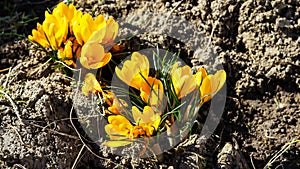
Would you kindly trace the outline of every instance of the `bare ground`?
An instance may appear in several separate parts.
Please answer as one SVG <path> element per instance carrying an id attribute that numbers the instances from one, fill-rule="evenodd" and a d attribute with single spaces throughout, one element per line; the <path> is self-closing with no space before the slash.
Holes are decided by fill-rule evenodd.
<path id="1" fill-rule="evenodd" d="M 300 85 L 299 65 L 300 45 L 300 2 L 296 0 L 287 0 L 283 2 L 279 0 L 269 1 L 258 0 L 236 1 L 225 1 L 217 0 L 208 2 L 203 0 L 196 1 L 188 0 L 177 3 L 171 1 L 161 0 L 154 3 L 146 1 L 84 1 L 76 3 L 81 10 L 109 15 L 119 18 L 138 11 L 149 10 L 153 12 L 171 11 L 174 15 L 183 16 L 209 37 L 215 24 L 212 40 L 213 47 L 217 52 L 228 75 L 227 84 L 227 99 L 222 119 L 213 135 L 208 137 L 200 136 L 196 133 L 175 148 L 164 154 L 164 160 L 157 163 L 157 159 L 142 159 L 138 161 L 101 152 L 97 152 L 101 158 L 92 154 L 85 148 L 81 153 L 82 144 L 68 119 L 72 104 L 72 88 L 71 79 L 58 70 L 52 67 L 58 63 L 48 62 L 48 58 L 44 52 L 34 48 L 27 40 L 20 40 L 14 36 L 1 35 L 0 52 L 0 82 L 3 92 L 0 96 L 0 168 L 71 168 L 79 154 L 81 155 L 76 164 L 76 168 L 167 168 L 173 166 L 173 168 L 245 168 L 263 168 L 271 158 L 275 156 L 285 145 L 295 139 L 300 139 L 300 114 L 299 109 L 300 95 L 299 91 Z M 40 16 L 39 22 L 43 20 L 43 12 L 47 7 L 51 9 L 56 4 L 52 2 L 39 3 L 32 1 L 25 3 L 15 0 L 15 3 L 1 2 L 3 7 L 11 5 L 16 7 L 14 14 L 1 12 L 1 29 L 9 33 L 13 28 L 4 30 L 8 22 L 5 16 L 19 16 L 11 24 L 16 23 L 22 19 L 21 15 L 16 15 L 16 13 L 27 14 L 31 17 Z M 272 165 L 271 168 L 300 168 L 300 142 L 291 145 Z M 15 33 L 27 35 L 36 25 L 34 21 L 14 29 Z M 29 11 L 28 5 L 32 7 Z"/>

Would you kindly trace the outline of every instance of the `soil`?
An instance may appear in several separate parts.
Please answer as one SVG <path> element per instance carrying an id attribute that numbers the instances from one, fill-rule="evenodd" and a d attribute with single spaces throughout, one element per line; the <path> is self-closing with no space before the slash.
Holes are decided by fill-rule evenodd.
<path id="1" fill-rule="evenodd" d="M 60 64 L 51 62 L 44 51 L 31 44 L 28 40 L 13 36 L 1 36 L 0 57 L 0 84 L 2 88 L 0 95 L 0 168 L 157 168 L 246 168 L 262 168 L 287 144 L 300 139 L 300 59 L 300 1 L 296 0 L 248 0 L 244 1 L 216 0 L 211 1 L 201 0 L 185 0 L 181 1 L 161 0 L 155 2 L 143 1 L 118 1 L 112 0 L 106 1 L 91 0 L 74 2 L 82 11 L 111 16 L 117 19 L 139 12 L 165 13 L 170 12 L 175 16 L 184 18 L 195 26 L 200 35 L 211 39 L 210 48 L 215 51 L 218 58 L 227 73 L 227 94 L 225 108 L 220 122 L 212 135 L 200 135 L 200 127 L 194 126 L 195 132 L 187 139 L 161 156 L 155 158 L 135 159 L 109 154 L 105 148 L 88 145 L 96 154 L 91 153 L 87 148 L 82 149 L 83 145 L 69 119 L 72 104 L 75 100 L 72 95 L 72 78 L 62 73 L 60 69 L 55 68 Z M 16 6 L 15 11 L 32 17 L 39 16 L 39 19 L 16 29 L 14 33 L 29 35 L 36 25 L 36 21 L 43 21 L 45 8 L 52 9 L 56 3 L 51 1 L 21 3 L 16 0 L 11 3 L 3 1 L 1 6 Z M 149 47 L 156 47 L 152 43 L 163 39 L 159 46 L 165 49 L 176 46 L 173 51 L 183 51 L 183 57 L 188 58 L 192 66 L 212 64 L 211 60 L 193 57 L 193 53 L 181 43 L 168 37 L 147 35 L 144 34 L 131 41 L 137 41 L 143 46 L 133 50 Z M 271 164 L 270 168 L 300 168 L 300 142 L 293 144 Z M 183 32 L 187 32 L 191 29 L 189 25 L 169 22 L 167 26 L 171 28 L 180 28 Z M 200 112 L 198 119 L 202 124 L 208 104 Z M 2 18 L 10 14 L 1 12 L 1 29 L 5 28 Z M 193 36 L 194 40 L 201 39 L 197 36 Z M 17 16 L 16 21 L 21 21 Z M 29 11 L 28 5 L 32 7 Z"/>

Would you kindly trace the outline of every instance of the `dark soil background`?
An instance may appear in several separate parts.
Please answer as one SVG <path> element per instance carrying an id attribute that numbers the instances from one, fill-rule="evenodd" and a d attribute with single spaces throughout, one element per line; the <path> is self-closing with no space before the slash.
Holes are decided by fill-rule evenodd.
<path id="1" fill-rule="evenodd" d="M 119 18 L 138 11 L 167 12 L 172 11 L 173 15 L 185 17 L 189 21 L 197 26 L 199 32 L 204 32 L 208 38 L 213 30 L 212 45 L 217 52 L 227 74 L 227 97 L 224 113 L 221 121 L 213 135 L 208 137 L 195 134 L 172 150 L 164 154 L 164 160 L 159 162 L 155 159 L 142 159 L 138 160 L 115 156 L 101 152 L 97 153 L 100 157 L 94 155 L 85 149 L 81 152 L 82 144 L 69 121 L 69 115 L 72 105 L 72 79 L 53 67 L 55 63 L 49 61 L 45 53 L 38 49 L 20 35 L 27 37 L 36 26 L 36 22 L 44 20 L 44 10 L 53 8 L 58 2 L 52 1 L 44 1 L 14 0 L 0 2 L 0 84 L 4 93 L 0 93 L 0 168 L 77 168 L 206 168 L 262 168 L 287 144 L 293 140 L 300 139 L 300 41 L 300 0 L 247 0 L 243 1 L 227 0 L 216 0 L 212 1 L 200 0 L 192 0 L 178 1 L 162 0 L 153 2 L 147 1 L 103 1 L 93 0 L 76 2 L 76 6 L 83 11 L 103 14 Z M 270 168 L 300 168 L 300 142 L 292 145 L 271 164 Z"/>

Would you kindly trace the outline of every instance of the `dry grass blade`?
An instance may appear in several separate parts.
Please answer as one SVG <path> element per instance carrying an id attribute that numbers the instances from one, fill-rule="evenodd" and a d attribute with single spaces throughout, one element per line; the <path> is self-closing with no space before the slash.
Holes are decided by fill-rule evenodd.
<path id="1" fill-rule="evenodd" d="M 299 138 L 297 141 L 297 139 L 293 139 L 292 141 L 285 144 L 281 149 L 281 150 L 276 153 L 269 161 L 264 167 L 263 169 L 267 169 L 270 168 L 271 165 L 284 153 L 294 144 L 300 142 Z"/>
<path id="2" fill-rule="evenodd" d="M 10 68 L 6 68 L 1 70 L 0 69 L 0 73 L 10 70 Z"/>
<path id="3" fill-rule="evenodd" d="M 83 145 L 78 154 L 73 164 L 71 169 L 76 169 L 76 166 L 78 162 L 82 157 L 82 153 L 85 148 L 85 145 Z"/>

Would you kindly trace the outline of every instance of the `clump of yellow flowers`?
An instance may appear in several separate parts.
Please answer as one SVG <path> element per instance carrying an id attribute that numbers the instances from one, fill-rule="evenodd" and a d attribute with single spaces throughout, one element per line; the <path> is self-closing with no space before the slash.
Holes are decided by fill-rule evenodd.
<path id="1" fill-rule="evenodd" d="M 118 93 L 111 90 L 114 86 L 108 86 L 109 83 L 101 81 L 98 75 L 85 71 L 81 90 L 83 94 L 87 96 L 94 95 L 101 97 L 101 105 L 104 116 L 107 123 L 104 127 L 107 137 L 104 144 L 111 147 L 117 147 L 129 145 L 140 138 L 147 140 L 151 137 L 158 136 L 164 132 L 171 133 L 170 137 L 176 137 L 171 127 L 176 121 L 184 123 L 195 116 L 202 105 L 207 102 L 222 88 L 226 81 L 226 71 L 220 70 L 213 74 L 208 74 L 205 68 L 194 71 L 187 65 L 183 66 L 177 60 L 164 62 L 157 56 L 155 65 L 160 65 L 159 69 L 152 70 L 149 63 L 154 61 L 149 61 L 152 56 L 147 56 L 138 52 L 133 52 L 130 58 L 123 63 L 121 67 L 114 67 L 114 71 L 117 77 L 126 87 Z M 38 23 L 36 29 L 32 30 L 32 34 L 28 38 L 32 41 L 40 45 L 45 48 L 49 48 L 56 52 L 57 58 L 69 65 L 77 68 L 76 62 L 78 59 L 85 70 L 98 69 L 109 65 L 113 55 L 108 51 L 114 46 L 114 41 L 118 33 L 119 25 L 113 18 L 105 19 L 103 15 L 99 15 L 94 18 L 88 14 L 84 14 L 76 9 L 73 4 L 67 5 L 62 2 L 53 9 L 52 13 L 45 11 L 45 19 L 42 24 Z M 121 97 L 125 93 L 130 96 L 130 101 Z"/>
<path id="2" fill-rule="evenodd" d="M 64 61 L 68 65 L 76 66 L 76 60 L 80 58 L 80 62 L 86 69 L 94 69 L 101 68 L 109 62 L 111 58 L 111 53 L 107 51 L 113 46 L 113 42 L 117 35 L 118 31 L 118 24 L 113 18 L 105 19 L 103 15 L 98 15 L 95 19 L 89 14 L 84 14 L 75 8 L 73 4 L 67 5 L 62 2 L 61 1 L 53 10 L 51 14 L 47 11 L 45 13 L 45 19 L 42 24 L 37 23 L 37 29 L 32 29 L 32 35 L 28 36 L 29 40 L 37 43 L 45 48 L 50 48 L 54 51 L 57 51 L 57 59 Z M 97 50 L 97 52 L 93 51 Z"/>
<path id="3" fill-rule="evenodd" d="M 129 60 L 126 60 L 121 67 L 115 67 L 115 73 L 118 79 L 131 89 L 128 92 L 124 86 L 124 90 L 131 98 L 129 102 L 122 99 L 121 95 L 125 93 L 115 93 L 109 90 L 104 90 L 105 87 L 100 85 L 95 76 L 87 74 L 82 90 L 85 95 L 100 93 L 105 101 L 105 113 L 107 117 L 108 123 L 104 128 L 110 140 L 105 142 L 105 145 L 112 147 L 124 146 L 132 143 L 137 139 L 142 138 L 147 139 L 151 137 L 170 129 L 175 122 L 184 123 L 193 118 L 197 113 L 202 104 L 209 101 L 223 86 L 226 80 L 226 71 L 220 70 L 213 74 L 208 74 L 204 68 L 200 68 L 197 72 L 193 73 L 192 69 L 188 65 L 180 66 L 180 62 L 173 62 L 161 63 L 164 67 L 151 73 L 150 63 L 148 57 L 138 52 L 133 52 Z M 176 137 L 175 131 L 167 131 L 171 132 L 170 137 Z M 186 107 L 183 109 L 180 107 Z"/>

